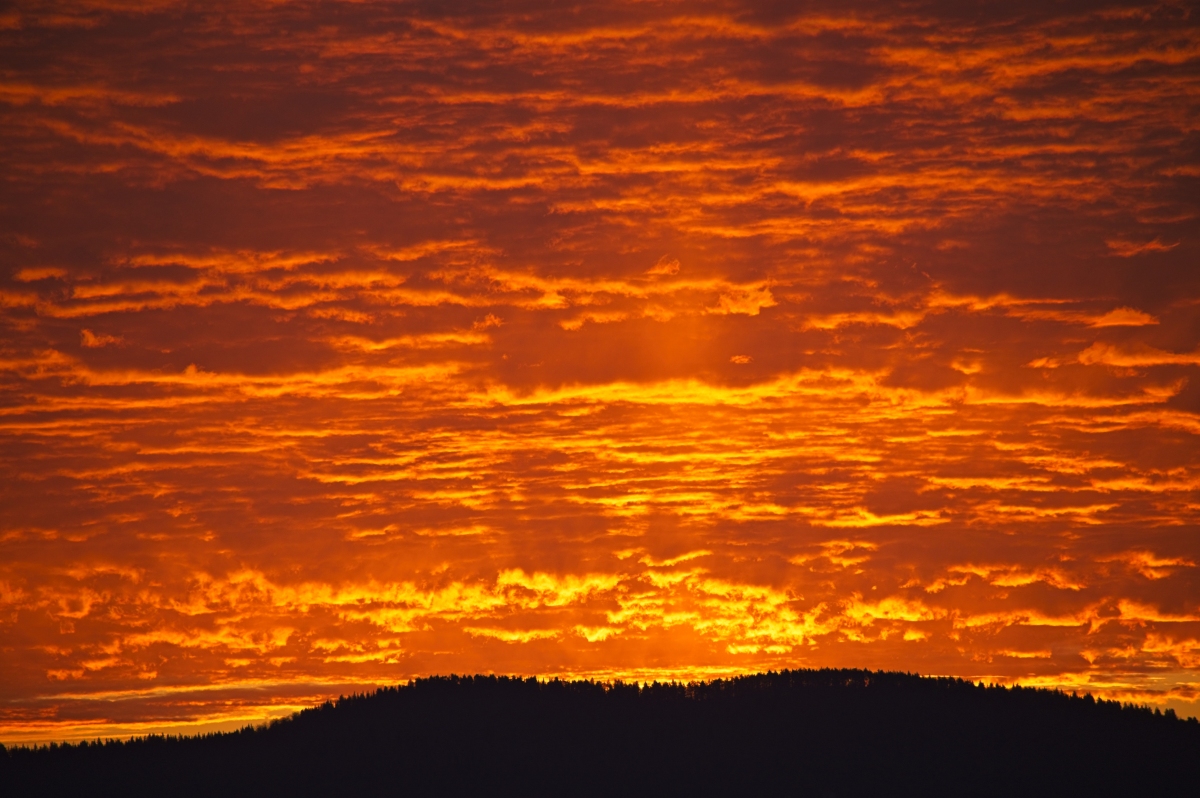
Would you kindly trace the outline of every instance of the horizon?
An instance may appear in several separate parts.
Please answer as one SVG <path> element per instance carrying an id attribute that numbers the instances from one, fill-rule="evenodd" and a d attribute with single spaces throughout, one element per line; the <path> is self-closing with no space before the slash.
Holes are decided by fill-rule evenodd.
<path id="1" fill-rule="evenodd" d="M 1187 3 L 943 4 L 652 2 L 548 10 L 526 0 L 235 3 L 17 0 L 0 19 L 0 743 L 199 732 L 266 722 L 347 692 L 448 672 L 614 680 L 701 680 L 800 667 L 886 670 L 1053 689 L 1200 716 L 1200 16 Z"/>
<path id="2" fill-rule="evenodd" d="M 311 704 L 287 714 L 253 723 L 230 725 L 193 732 L 175 728 L 174 735 L 150 731 L 136 735 L 99 738 L 14 740 L 0 745 L 10 748 L 42 748 L 54 743 L 61 745 L 95 744 L 134 742 L 153 738 L 188 739 L 248 730 L 265 731 L 280 721 L 296 719 L 308 711 L 336 707 L 344 702 L 370 698 L 405 688 L 412 688 L 420 682 L 449 682 L 456 683 L 489 680 L 499 682 L 534 682 L 539 685 L 574 684 L 596 686 L 606 690 L 631 687 L 643 691 L 655 688 L 691 688 L 708 687 L 717 684 L 798 674 L 842 673 L 908 677 L 924 681 L 955 681 L 980 689 L 1005 691 L 1024 690 L 1082 700 L 1093 699 L 1100 704 L 1106 703 L 1118 705 L 1121 709 L 1154 712 L 1162 708 L 1146 703 L 1140 704 L 1096 697 L 1087 692 L 1066 691 L 1061 688 L 1029 687 L 1017 683 L 1007 684 L 963 679 L 959 677 L 898 671 L 828 668 L 814 669 L 795 668 L 776 671 L 766 671 L 695 681 L 638 681 L 579 679 L 564 679 L 557 676 L 524 676 L 516 674 L 481 673 L 469 674 L 428 674 L 392 684 L 376 686 L 369 690 L 327 697 L 320 703 Z M 1200 722 L 1200 717 L 1177 715 L 1169 706 L 1162 715 L 1186 722 Z"/>

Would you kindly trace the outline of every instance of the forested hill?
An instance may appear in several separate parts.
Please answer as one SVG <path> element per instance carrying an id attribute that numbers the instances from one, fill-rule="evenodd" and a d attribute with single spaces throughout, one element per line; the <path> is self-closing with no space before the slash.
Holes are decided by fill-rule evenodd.
<path id="1" fill-rule="evenodd" d="M 960 680 L 852 670 L 796 670 L 698 684 L 612 685 L 497 677 L 436 677 L 324 704 L 267 726 L 194 738 L 144 738 L 126 742 L 7 749 L 0 758 L 0 796 L 446 795 L 597 796 L 652 795 L 959 795 L 963 796 L 1190 795 L 1200 794 L 1200 723 L 1153 711 L 1042 690 L 976 686 Z"/>

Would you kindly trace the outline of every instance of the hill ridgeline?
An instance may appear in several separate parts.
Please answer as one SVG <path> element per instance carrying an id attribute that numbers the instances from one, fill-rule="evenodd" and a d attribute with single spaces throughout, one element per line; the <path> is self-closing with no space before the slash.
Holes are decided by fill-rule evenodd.
<path id="1" fill-rule="evenodd" d="M 980 686 L 962 680 L 859 670 L 792 670 L 696 684 L 600 684 L 486 676 L 434 677 L 324 704 L 264 726 L 198 737 L 159 737 L 0 751 L 0 796 L 342 796 L 507 795 L 534 796 L 729 795 L 862 796 L 1195 795 L 1200 788 L 1200 724 L 1155 711 L 1044 690 Z"/>

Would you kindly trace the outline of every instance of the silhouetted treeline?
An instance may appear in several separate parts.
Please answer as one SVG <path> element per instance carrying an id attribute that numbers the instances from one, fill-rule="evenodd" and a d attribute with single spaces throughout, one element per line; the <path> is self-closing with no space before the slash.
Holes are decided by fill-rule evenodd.
<path id="1" fill-rule="evenodd" d="M 324 704 L 262 727 L 190 738 L 157 736 L 121 742 L 7 749 L 0 757 L 0 796 L 442 795 L 603 796 L 647 795 L 954 796 L 1200 795 L 1200 723 L 1151 710 L 1043 690 L 977 686 L 961 680 L 853 670 L 795 670 L 696 684 L 626 685 L 489 677 L 434 677 Z"/>

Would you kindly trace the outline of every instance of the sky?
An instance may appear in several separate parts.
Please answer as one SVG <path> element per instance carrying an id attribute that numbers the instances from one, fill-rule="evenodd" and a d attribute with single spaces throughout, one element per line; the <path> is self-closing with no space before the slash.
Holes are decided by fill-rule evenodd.
<path id="1" fill-rule="evenodd" d="M 14 2 L 0 13 L 0 738 L 5 743 L 206 731 L 262 722 L 328 698 L 430 674 L 491 673 L 608 680 L 690 680 L 793 667 L 864 667 L 1049 687 L 1200 713 L 1200 15 L 1190 3 L 927 3 L 159 2 Z"/>

